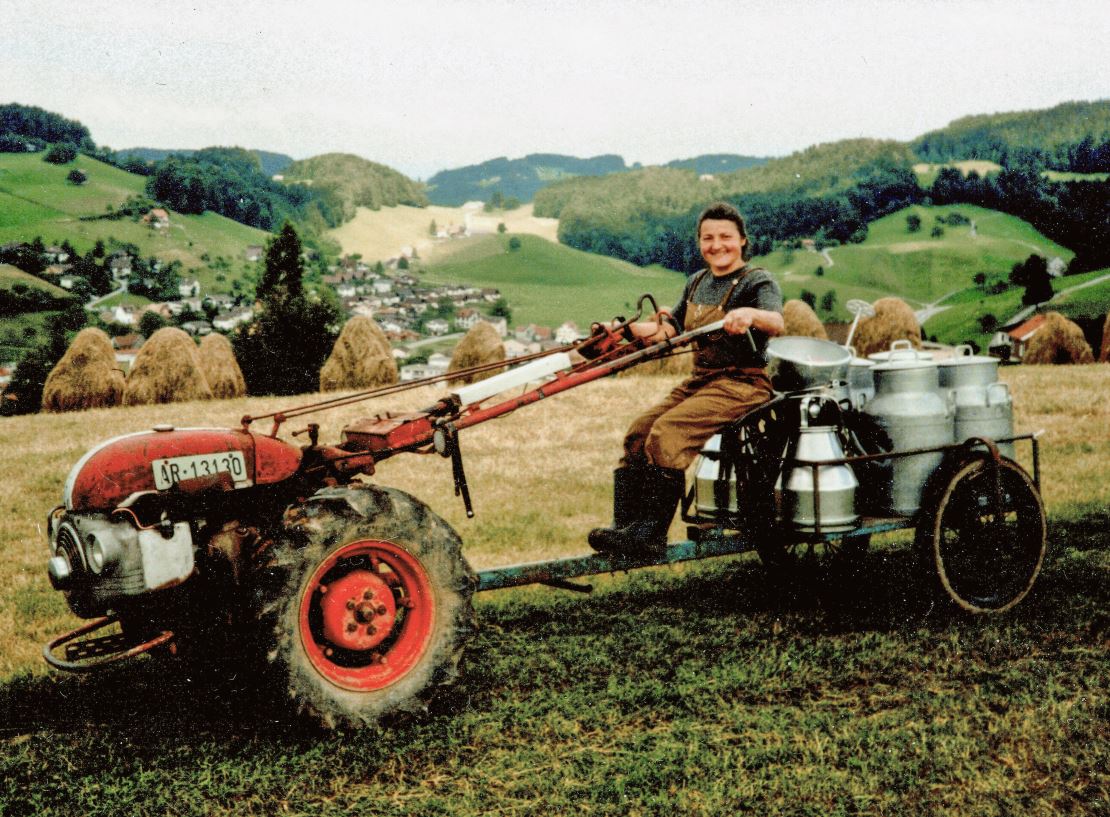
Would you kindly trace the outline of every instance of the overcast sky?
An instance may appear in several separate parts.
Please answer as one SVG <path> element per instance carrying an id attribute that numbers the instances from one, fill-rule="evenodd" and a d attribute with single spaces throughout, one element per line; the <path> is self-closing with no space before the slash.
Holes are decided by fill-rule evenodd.
<path id="1" fill-rule="evenodd" d="M 351 152 L 418 177 L 500 156 L 553 152 L 584 156 L 612 153 L 647 164 L 715 152 L 781 156 L 816 143 L 860 136 L 909 139 L 963 115 L 1048 107 L 1064 101 L 1110 98 L 1110 13 L 1105 2 L 954 2 L 735 0 L 731 2 L 528 0 L 509 2 L 322 2 L 318 0 L 252 2 L 58 2 L 0 1 L 0 100 L 40 106 L 84 122 L 97 143 L 114 147 L 197 148 L 215 144 L 267 149 L 301 158 L 333 151 Z"/>

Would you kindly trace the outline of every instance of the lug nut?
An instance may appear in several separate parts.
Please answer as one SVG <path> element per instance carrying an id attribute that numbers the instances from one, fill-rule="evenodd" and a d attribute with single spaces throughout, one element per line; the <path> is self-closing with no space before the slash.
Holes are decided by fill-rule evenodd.
<path id="1" fill-rule="evenodd" d="M 357 625 L 353 622 L 351 622 L 346 625 L 347 632 L 355 632 L 357 629 Z"/>
<path id="2" fill-rule="evenodd" d="M 368 625 L 366 629 L 367 634 L 371 636 L 375 635 L 377 631 L 376 627 L 373 625 Z"/>
<path id="3" fill-rule="evenodd" d="M 379 605 L 376 610 L 377 615 L 385 615 L 388 609 L 383 605 Z"/>
<path id="4" fill-rule="evenodd" d="M 370 600 L 372 597 L 372 593 L 370 590 L 366 590 L 363 594 L 363 599 L 366 600 Z"/>
<path id="5" fill-rule="evenodd" d="M 346 608 L 349 610 L 353 610 L 355 607 L 355 603 L 353 600 L 349 600 L 346 604 Z"/>

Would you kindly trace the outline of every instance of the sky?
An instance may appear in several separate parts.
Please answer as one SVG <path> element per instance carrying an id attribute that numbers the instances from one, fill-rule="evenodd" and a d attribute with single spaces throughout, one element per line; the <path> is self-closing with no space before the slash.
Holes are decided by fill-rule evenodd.
<path id="1" fill-rule="evenodd" d="M 1 0 L 0 5 L 0 101 L 39 106 L 82 121 L 100 146 L 181 149 L 233 144 L 305 158 L 329 152 L 350 152 L 425 180 L 438 170 L 537 152 L 590 156 L 614 152 L 630 163 L 656 164 L 706 153 L 780 156 L 823 142 L 856 137 L 911 139 L 963 115 L 1050 107 L 1064 101 L 1110 99 L 1110 5 L 1103 2 L 867 0 L 606 1 L 530 0 L 468 2 L 285 0 L 95 2 Z"/>

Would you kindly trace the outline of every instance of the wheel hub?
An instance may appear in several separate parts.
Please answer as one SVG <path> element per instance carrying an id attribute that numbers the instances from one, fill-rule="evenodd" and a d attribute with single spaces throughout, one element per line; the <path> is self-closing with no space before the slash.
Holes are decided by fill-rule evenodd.
<path id="1" fill-rule="evenodd" d="M 321 588 L 320 606 L 323 618 L 323 635 L 334 646 L 347 650 L 360 651 L 372 649 L 382 643 L 390 634 L 396 621 L 396 603 L 391 589 L 383 579 L 368 570 L 353 570 L 328 586 Z"/>

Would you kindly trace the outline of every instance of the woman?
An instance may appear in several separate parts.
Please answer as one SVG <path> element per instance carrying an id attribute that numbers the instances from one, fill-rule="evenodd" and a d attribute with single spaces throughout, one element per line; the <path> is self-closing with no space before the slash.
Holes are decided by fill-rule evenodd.
<path id="1" fill-rule="evenodd" d="M 633 421 L 624 441 L 624 457 L 614 473 L 614 526 L 592 530 L 588 538 L 592 547 L 601 552 L 646 555 L 658 554 L 666 544 L 666 533 L 685 486 L 684 472 L 708 439 L 728 423 L 772 397 L 772 387 L 765 373 L 767 339 L 783 332 L 782 293 L 768 271 L 747 265 L 750 252 L 744 220 L 734 206 L 717 202 L 699 216 L 696 236 L 707 267 L 689 278 L 682 298 L 669 317 L 632 324 L 631 331 L 649 345 L 724 319 L 724 331 L 703 338 L 696 348 L 693 373 L 663 401 Z"/>

